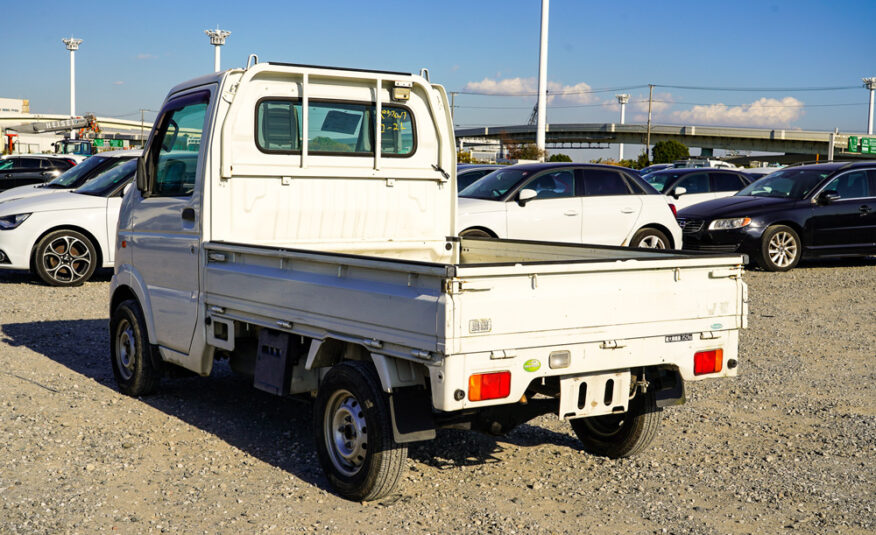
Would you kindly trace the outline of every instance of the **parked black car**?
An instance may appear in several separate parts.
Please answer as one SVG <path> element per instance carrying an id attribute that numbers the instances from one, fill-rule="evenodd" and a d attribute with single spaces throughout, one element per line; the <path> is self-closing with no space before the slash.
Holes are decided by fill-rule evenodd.
<path id="1" fill-rule="evenodd" d="M 76 165 L 76 161 L 68 157 L 58 157 L 42 155 L 15 155 L 0 159 L 0 191 L 24 185 L 43 183 L 53 179 L 65 171 Z"/>
<path id="2" fill-rule="evenodd" d="M 785 168 L 756 181 L 732 196 L 701 203 L 679 211 L 678 220 L 683 232 L 683 248 L 706 251 L 746 253 L 763 268 L 770 271 L 786 271 L 792 269 L 802 257 L 858 255 L 876 254 L 876 161 L 850 163 L 829 163 Z"/>
<path id="3" fill-rule="evenodd" d="M 503 166 L 492 164 L 457 164 L 457 191 L 461 191 L 483 176 L 503 167 Z"/>

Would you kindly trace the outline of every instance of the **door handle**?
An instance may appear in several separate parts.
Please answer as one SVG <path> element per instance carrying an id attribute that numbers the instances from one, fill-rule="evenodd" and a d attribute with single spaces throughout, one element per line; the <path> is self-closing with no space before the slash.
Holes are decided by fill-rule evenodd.
<path id="1" fill-rule="evenodd" d="M 183 209 L 181 214 L 182 220 L 191 222 L 195 222 L 195 213 L 194 208 L 188 207 Z"/>
<path id="2" fill-rule="evenodd" d="M 871 213 L 872 211 L 869 205 L 864 205 L 860 206 L 859 211 L 860 211 L 862 216 L 865 216 Z"/>
<path id="3" fill-rule="evenodd" d="M 564 215 L 569 216 L 574 216 L 578 215 L 578 211 L 574 210 L 568 210 L 564 212 Z"/>
<path id="4" fill-rule="evenodd" d="M 621 209 L 621 213 L 628 214 L 633 213 L 636 211 L 632 208 L 626 207 Z"/>

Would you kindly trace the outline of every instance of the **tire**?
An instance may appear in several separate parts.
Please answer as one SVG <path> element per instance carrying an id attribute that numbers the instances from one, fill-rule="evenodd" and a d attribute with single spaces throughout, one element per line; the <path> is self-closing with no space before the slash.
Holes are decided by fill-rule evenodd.
<path id="1" fill-rule="evenodd" d="M 657 436 L 663 409 L 657 408 L 654 388 L 645 393 L 637 395 L 630 403 L 627 412 L 622 414 L 598 416 L 571 420 L 571 426 L 583 445 L 583 449 L 592 454 L 612 458 L 620 458 L 633 456 L 646 449 Z"/>
<path id="2" fill-rule="evenodd" d="M 367 501 L 379 499 L 391 493 L 399 481 L 407 456 L 407 445 L 394 442 L 389 409 L 389 400 L 382 390 L 378 376 L 370 363 L 347 361 L 333 367 L 327 374 L 319 389 L 314 410 L 314 433 L 319 461 L 330 483 L 342 496 L 355 501 Z"/>
<path id="3" fill-rule="evenodd" d="M 34 252 L 34 265 L 36 273 L 46 284 L 53 286 L 77 286 L 82 284 L 90 278 L 96 269 L 98 259 L 96 249 L 92 241 L 81 233 L 71 230 L 58 230 L 48 234 L 39 241 Z"/>
<path id="4" fill-rule="evenodd" d="M 474 228 L 472 229 L 467 229 L 461 232 L 460 235 L 462 237 L 474 237 L 493 238 L 494 236 L 488 232 L 481 229 Z"/>
<path id="5" fill-rule="evenodd" d="M 111 344 L 111 362 L 114 376 L 120 391 L 128 396 L 141 396 L 151 393 L 156 389 L 160 376 L 159 364 L 160 358 L 155 347 L 149 343 L 146 326 L 142 310 L 138 302 L 132 299 L 120 303 L 113 312 L 110 322 Z"/>
<path id="6" fill-rule="evenodd" d="M 671 247 L 671 242 L 665 234 L 659 230 L 651 228 L 643 228 L 636 232 L 630 241 L 630 247 L 642 248 L 667 249 Z"/>
<path id="7" fill-rule="evenodd" d="M 802 252 L 802 243 L 798 234 L 790 227 L 783 225 L 777 225 L 767 228 L 762 237 L 758 264 L 767 271 L 780 272 L 788 271 L 798 265 Z"/>

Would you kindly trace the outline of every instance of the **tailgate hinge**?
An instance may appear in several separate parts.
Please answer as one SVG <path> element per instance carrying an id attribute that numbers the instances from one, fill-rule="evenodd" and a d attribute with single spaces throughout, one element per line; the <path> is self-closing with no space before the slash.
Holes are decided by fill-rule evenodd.
<path id="1" fill-rule="evenodd" d="M 485 287 L 487 288 L 475 288 L 467 286 L 470 281 L 457 280 L 451 279 L 446 279 L 444 282 L 444 289 L 445 293 L 454 294 L 460 294 L 464 292 L 482 292 L 489 291 L 493 288 Z"/>
<path id="2" fill-rule="evenodd" d="M 626 344 L 622 342 L 618 342 L 617 340 L 606 340 L 601 343 L 600 346 L 601 349 L 620 349 L 626 347 Z"/>

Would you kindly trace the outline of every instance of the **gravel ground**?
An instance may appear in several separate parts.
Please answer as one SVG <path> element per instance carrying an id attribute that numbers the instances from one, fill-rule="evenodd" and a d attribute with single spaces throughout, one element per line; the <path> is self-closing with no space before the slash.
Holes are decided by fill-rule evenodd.
<path id="1" fill-rule="evenodd" d="M 165 379 L 159 394 L 138 400 L 117 393 L 108 359 L 108 273 L 79 288 L 49 288 L 22 274 L 0 271 L 0 505 L 0 533 L 285 533 L 308 532 L 371 533 L 631 533 L 720 534 L 727 533 L 876 533 L 876 371 L 876 259 L 805 264 L 787 274 L 747 272 L 751 301 L 750 328 L 742 333 L 739 378 L 691 384 L 688 404 L 666 410 L 660 436 L 653 447 L 634 459 L 614 461 L 583 454 L 568 425 L 546 415 L 500 439 L 462 431 L 439 431 L 436 441 L 412 446 L 401 493 L 379 502 L 362 504 L 345 501 L 331 492 L 319 468 L 310 432 L 311 404 L 257 392 L 221 365 L 210 378 Z"/>

